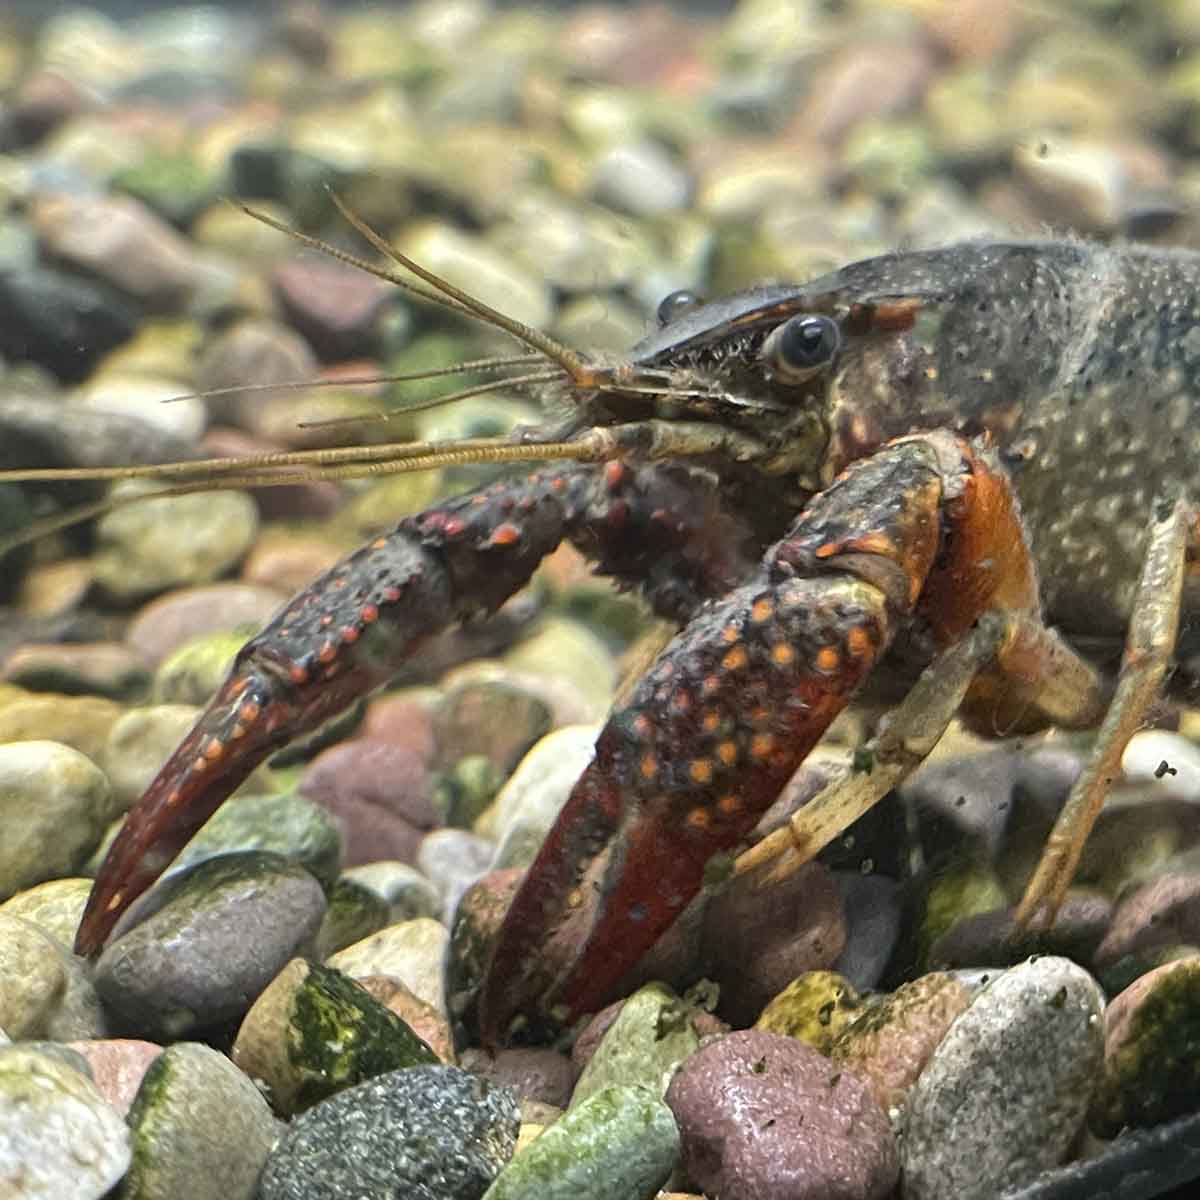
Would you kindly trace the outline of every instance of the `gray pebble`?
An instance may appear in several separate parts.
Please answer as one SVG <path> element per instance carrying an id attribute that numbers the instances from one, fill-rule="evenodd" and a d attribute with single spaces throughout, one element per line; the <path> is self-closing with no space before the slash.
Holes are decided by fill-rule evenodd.
<path id="1" fill-rule="evenodd" d="M 260 1183 L 259 1200 L 478 1200 L 514 1151 L 520 1114 L 514 1094 L 451 1066 L 422 1066 L 393 1071 L 339 1093 L 296 1119 L 269 1156 Z"/>
<path id="2" fill-rule="evenodd" d="M 95 966 L 96 986 L 108 1007 L 131 1034 L 158 1040 L 179 1038 L 193 1030 L 219 1026 L 241 1017 L 284 964 L 312 943 L 326 909 L 325 898 L 317 881 L 301 868 L 271 853 L 247 852 L 210 859 L 168 878 L 131 909 Z"/>
<path id="3" fill-rule="evenodd" d="M 1104 1055 L 1103 995 L 1091 975 L 1066 958 L 1049 956 L 1030 960 L 999 975 L 951 1027 L 910 1093 L 902 1152 L 906 1200 L 986 1200 L 1025 1183 L 1062 1160 L 1080 1130 L 1100 1073 Z"/>

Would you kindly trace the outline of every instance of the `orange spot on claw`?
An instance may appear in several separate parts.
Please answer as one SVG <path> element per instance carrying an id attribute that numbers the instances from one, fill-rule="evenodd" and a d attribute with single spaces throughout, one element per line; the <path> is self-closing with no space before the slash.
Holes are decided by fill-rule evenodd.
<path id="1" fill-rule="evenodd" d="M 466 523 L 460 518 L 448 518 L 444 524 L 443 531 L 446 537 L 455 537 L 460 535 L 466 530 Z"/>
<path id="2" fill-rule="evenodd" d="M 725 627 L 722 633 L 723 640 L 728 644 L 735 644 L 740 640 L 741 634 L 740 630 L 736 626 L 730 625 Z"/>
<path id="3" fill-rule="evenodd" d="M 106 907 L 109 912 L 114 911 L 121 906 L 124 896 L 123 891 L 118 891 L 113 894 Z"/>
<path id="4" fill-rule="evenodd" d="M 752 756 L 758 759 L 766 757 L 774 747 L 774 736 L 770 733 L 758 733 L 751 739 L 750 750 Z"/>
<path id="5" fill-rule="evenodd" d="M 847 648 L 852 656 L 857 658 L 863 656 L 869 652 L 871 644 L 870 638 L 866 630 L 860 626 L 852 626 L 846 636 Z"/>
<path id="6" fill-rule="evenodd" d="M 698 831 L 705 831 L 711 826 L 711 815 L 707 809 L 702 807 L 695 807 L 690 810 L 687 815 L 686 820 L 689 826 Z"/>
<path id="7" fill-rule="evenodd" d="M 357 641 L 360 635 L 360 631 L 356 628 L 352 626 L 342 627 L 339 635 L 341 640 L 345 643 L 353 643 Z"/>
<path id="8" fill-rule="evenodd" d="M 322 646 L 317 655 L 318 660 L 325 665 L 333 661 L 337 653 L 335 646 L 329 642 L 325 642 Z"/>
<path id="9" fill-rule="evenodd" d="M 814 556 L 818 558 L 826 558 L 831 557 L 837 553 L 839 549 L 839 543 L 831 542 L 822 545 L 814 551 Z"/>
<path id="10" fill-rule="evenodd" d="M 402 594 L 400 589 L 395 587 L 388 587 L 382 593 L 384 601 L 390 603 L 394 603 L 399 601 Z"/>
<path id="11" fill-rule="evenodd" d="M 361 608 L 359 616 L 361 621 L 368 624 L 373 622 L 378 619 L 379 611 L 377 606 L 373 604 L 366 604 Z"/>
<path id="12" fill-rule="evenodd" d="M 764 597 L 757 600 L 753 605 L 751 611 L 751 619 L 757 623 L 763 623 L 771 620 L 775 613 L 775 607 L 773 602 L 769 599 Z"/>
<path id="13" fill-rule="evenodd" d="M 640 764 L 640 771 L 643 777 L 647 779 L 651 779 L 655 777 L 658 771 L 658 759 L 652 754 L 647 754 L 642 757 Z"/>
<path id="14" fill-rule="evenodd" d="M 710 759 L 701 759 L 692 760 L 689 769 L 689 774 L 693 781 L 700 784 L 706 784 L 712 781 L 713 775 L 713 765 Z"/>
<path id="15" fill-rule="evenodd" d="M 771 650 L 771 657 L 773 662 L 779 666 L 786 666 L 791 664 L 795 658 L 795 653 L 792 647 L 786 643 L 776 643 Z"/>
<path id="16" fill-rule="evenodd" d="M 653 727 L 652 723 L 648 717 L 643 714 L 640 714 L 633 719 L 633 728 L 636 735 L 642 738 L 649 736 L 652 731 Z"/>
<path id="17" fill-rule="evenodd" d="M 303 684 L 307 682 L 309 678 L 309 671 L 303 664 L 293 664 L 289 670 L 289 676 L 292 681 L 297 684 Z"/>
<path id="18" fill-rule="evenodd" d="M 672 696 L 671 703 L 673 709 L 680 712 L 686 712 L 690 710 L 692 706 L 692 697 L 690 692 L 681 689 Z"/>
<path id="19" fill-rule="evenodd" d="M 206 771 L 208 767 L 208 760 L 201 756 L 197 756 L 193 761 L 192 766 L 192 770 L 198 773 L 202 773 Z"/>
<path id="20" fill-rule="evenodd" d="M 209 740 L 204 749 L 203 753 L 206 759 L 210 761 L 217 761 L 223 756 L 225 749 L 224 745 L 218 739 L 214 738 Z"/>
<path id="21" fill-rule="evenodd" d="M 731 741 L 726 741 L 719 744 L 716 751 L 718 756 L 724 765 L 729 766 L 733 765 L 736 761 L 738 756 L 737 747 L 735 743 Z"/>
<path id="22" fill-rule="evenodd" d="M 815 662 L 818 669 L 825 672 L 831 672 L 836 670 L 840 663 L 840 656 L 835 647 L 827 646 L 822 648 L 816 653 Z"/>
<path id="23" fill-rule="evenodd" d="M 744 668 L 748 662 L 748 656 L 744 647 L 738 646 L 728 652 L 722 660 L 722 667 L 727 671 L 735 671 Z"/>
<path id="24" fill-rule="evenodd" d="M 387 544 L 387 539 L 383 537 L 379 537 L 371 543 L 371 549 L 380 550 L 386 548 Z"/>
<path id="25" fill-rule="evenodd" d="M 261 713 L 261 707 L 256 701 L 247 701 L 240 706 L 239 711 L 239 715 L 244 722 L 251 723 L 255 722 Z"/>
<path id="26" fill-rule="evenodd" d="M 720 727 L 720 716 L 715 710 L 707 710 L 702 718 L 702 729 L 707 732 L 714 732 Z"/>
<path id="27" fill-rule="evenodd" d="M 496 527 L 490 539 L 492 544 L 504 546 L 514 544 L 520 540 L 520 530 L 513 524 L 506 522 Z"/>
<path id="28" fill-rule="evenodd" d="M 741 809 L 741 803 L 739 797 L 734 794 L 725 794 L 718 799 L 717 806 L 720 812 L 725 815 L 732 815 Z"/>
<path id="29" fill-rule="evenodd" d="M 702 694 L 707 695 L 712 695 L 719 691 L 721 686 L 721 678 L 716 675 L 709 675 L 704 678 L 701 685 Z"/>

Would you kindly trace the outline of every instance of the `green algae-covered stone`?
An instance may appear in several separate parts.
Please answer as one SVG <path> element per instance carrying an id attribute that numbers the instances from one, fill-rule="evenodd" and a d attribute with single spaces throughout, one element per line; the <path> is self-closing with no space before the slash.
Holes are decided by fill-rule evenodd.
<path id="1" fill-rule="evenodd" d="M 862 1001 L 858 993 L 846 979 L 836 972 L 825 970 L 809 971 L 794 980 L 765 1007 L 755 1024 L 756 1029 L 795 1038 L 807 1043 L 826 1054 L 840 1032 L 861 1014 Z"/>
<path id="2" fill-rule="evenodd" d="M 1151 1126 L 1194 1110 L 1200 1090 L 1200 955 L 1168 963 L 1144 975 L 1111 1002 L 1105 1014 L 1106 1037 L 1104 1078 L 1092 1107 L 1089 1121 L 1094 1132 L 1103 1137 L 1113 1137 L 1123 1126 Z"/>
<path id="3" fill-rule="evenodd" d="M 938 872 L 927 893 L 918 934 L 921 962 L 925 961 L 933 944 L 959 921 L 966 917 L 1004 907 L 1008 902 L 1008 897 L 994 872 L 987 865 L 968 862 L 963 862 Z"/>
<path id="4" fill-rule="evenodd" d="M 575 1108 L 603 1089 L 613 1086 L 644 1086 L 661 1099 L 679 1065 L 699 1047 L 699 1038 L 692 1025 L 693 1008 L 662 983 L 649 983 L 626 1000 L 616 1018 L 603 1037 L 580 1077 L 572 1094 L 571 1107 Z"/>
<path id="5" fill-rule="evenodd" d="M 273 1108 L 282 1115 L 294 1114 L 353 1084 L 396 1069 L 439 1061 L 428 1045 L 400 1018 L 338 970 L 295 959 L 273 980 L 244 1019 L 231 1055 L 238 1068 L 267 1086 Z"/>
<path id="6" fill-rule="evenodd" d="M 319 932 L 314 957 L 321 960 L 379 931 L 390 923 L 390 906 L 384 898 L 364 884 L 343 876 L 336 880 L 328 893 L 328 907 Z"/>
<path id="7" fill-rule="evenodd" d="M 675 1165 L 679 1151 L 679 1135 L 671 1110 L 652 1090 L 639 1086 L 611 1086 L 598 1091 L 553 1124 L 509 1163 L 486 1192 L 482 1200 L 524 1200 L 536 1196 L 540 1200 L 609 1200 L 615 1196 L 628 1200 L 649 1200 L 665 1182 Z"/>

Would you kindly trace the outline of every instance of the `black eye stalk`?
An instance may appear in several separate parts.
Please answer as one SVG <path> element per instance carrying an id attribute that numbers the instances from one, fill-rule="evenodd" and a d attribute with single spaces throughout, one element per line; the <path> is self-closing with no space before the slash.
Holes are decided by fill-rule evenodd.
<path id="1" fill-rule="evenodd" d="M 841 347 L 841 333 L 836 321 L 824 315 L 804 315 L 791 318 L 772 332 L 764 344 L 762 354 L 773 373 L 784 382 L 799 384 L 828 369 Z"/>
<path id="2" fill-rule="evenodd" d="M 699 307 L 702 303 L 701 296 L 687 289 L 680 289 L 670 293 L 659 303 L 656 313 L 656 317 L 660 327 L 665 327 L 687 313 Z"/>

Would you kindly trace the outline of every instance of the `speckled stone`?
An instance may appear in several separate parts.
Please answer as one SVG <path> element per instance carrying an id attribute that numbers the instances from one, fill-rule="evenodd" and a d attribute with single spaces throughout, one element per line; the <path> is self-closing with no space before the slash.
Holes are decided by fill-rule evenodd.
<path id="1" fill-rule="evenodd" d="M 66 1043 L 86 1060 L 91 1070 L 94 1083 L 102 1095 L 122 1116 L 126 1115 L 136 1096 L 149 1065 L 162 1053 L 163 1047 L 155 1043 L 134 1039 L 90 1039 Z"/>
<path id="2" fill-rule="evenodd" d="M 481 1049 L 468 1050 L 462 1055 L 461 1065 L 474 1074 L 510 1088 L 519 1098 L 524 1109 L 528 1103 L 550 1106 L 560 1110 L 565 1109 L 570 1100 L 573 1071 L 568 1056 L 550 1047 L 518 1047 L 500 1049 L 492 1053 Z"/>
<path id="3" fill-rule="evenodd" d="M 839 1067 L 806 1043 L 758 1030 L 744 1030 L 716 1039 L 685 1061 L 665 1095 L 680 1129 L 683 1168 L 688 1178 L 703 1191 L 730 1200 L 880 1200 L 890 1194 L 899 1174 L 896 1142 L 886 1115 L 853 1073 Z"/>
<path id="4" fill-rule="evenodd" d="M 1103 996 L 1091 976 L 1067 959 L 1047 955 L 1012 968 L 999 975 L 952 1025 L 909 1095 L 902 1150 L 906 1195 L 914 1200 L 992 1200 L 999 1192 L 1022 1185 L 1061 1160 L 1080 1130 L 1100 1074 L 1103 1052 Z"/>
<path id="5" fill-rule="evenodd" d="M 846 979 L 832 971 L 810 971 L 795 979 L 764 1008 L 755 1023 L 755 1029 L 796 1038 L 826 1054 L 839 1034 L 860 1015 L 864 1001 Z"/>
<path id="6" fill-rule="evenodd" d="M 514 1151 L 520 1114 L 514 1094 L 451 1066 L 429 1066 L 394 1071 L 348 1089 L 318 1105 L 295 1120 L 271 1152 L 259 1183 L 259 1200 L 392 1200 L 401 1195 L 412 1200 L 478 1200 Z"/>

